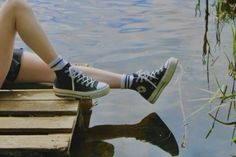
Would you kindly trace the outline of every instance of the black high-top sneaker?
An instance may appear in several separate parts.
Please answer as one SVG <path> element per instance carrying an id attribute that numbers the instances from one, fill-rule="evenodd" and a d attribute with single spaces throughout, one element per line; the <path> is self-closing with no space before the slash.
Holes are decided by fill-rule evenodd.
<path id="1" fill-rule="evenodd" d="M 101 82 L 100 82 L 89 77 L 84 75 L 76 66 L 71 66 L 67 69 L 69 70 L 62 71 L 64 70 L 60 71 L 65 73 L 64 75 L 69 77 L 62 78 L 64 77 L 57 77 L 57 79 L 55 81 L 54 87 L 55 95 L 62 97 L 71 97 L 75 98 L 92 99 L 104 96 L 109 93 L 109 85 L 105 83 Z"/>
<path id="2" fill-rule="evenodd" d="M 147 71 L 138 71 L 138 72 L 133 74 L 134 77 L 132 87 L 131 85 L 131 89 L 133 89 L 140 93 L 146 100 L 153 104 L 154 104 L 160 95 L 163 90 L 167 85 L 171 79 L 176 69 L 178 62 L 179 61 L 175 58 L 171 57 L 166 61 L 165 65 L 164 65 L 159 69 L 151 72 Z"/>

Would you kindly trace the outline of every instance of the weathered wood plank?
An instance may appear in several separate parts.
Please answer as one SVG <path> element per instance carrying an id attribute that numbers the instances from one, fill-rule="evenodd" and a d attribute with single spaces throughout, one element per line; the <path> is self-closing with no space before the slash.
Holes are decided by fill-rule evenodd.
<path id="1" fill-rule="evenodd" d="M 32 149 L 45 150 L 52 150 L 54 149 L 63 151 L 67 149 L 69 140 L 70 140 L 70 134 L 54 134 L 52 135 L 24 135 L 12 136 L 0 135 L 0 151 L 6 149 L 11 150 L 9 151 L 18 150 L 22 150 L 26 149 L 28 150 Z"/>
<path id="2" fill-rule="evenodd" d="M 78 101 L 69 101 L 65 100 L 65 101 L 19 101 L 7 101 L 1 102 L 0 100 L 0 116 L 10 116 L 8 115 L 15 116 L 30 116 L 35 115 L 39 116 L 66 115 L 76 115 L 78 106 Z"/>
<path id="3" fill-rule="evenodd" d="M 77 113 L 79 114 L 79 107 L 78 100 L 73 98 L 60 98 L 56 96 L 49 85 L 49 89 L 34 89 L 0 90 L 0 141 L 5 141 L 0 143 L 0 154 L 12 155 L 19 154 L 26 154 L 28 157 L 28 154 L 36 153 L 41 157 L 41 152 L 46 152 L 46 154 L 53 152 L 56 153 L 61 150 L 64 152 L 59 155 L 68 154 L 68 149 L 69 143 L 75 146 L 78 145 L 74 141 L 78 139 L 78 127 L 80 127 L 79 117 L 75 117 Z M 56 134 L 62 134 L 66 133 L 64 138 Z M 14 117 L 3 117 L 4 116 L 11 115 L 16 116 Z M 37 117 L 28 117 L 31 115 L 37 115 Z M 72 143 L 70 143 L 70 138 L 74 138 Z M 73 128 L 75 128 L 73 134 L 72 133 Z M 56 115 L 64 115 L 62 116 L 54 116 Z M 23 117 L 16 117 L 17 116 L 25 116 Z M 67 116 L 69 115 L 75 115 L 73 116 Z M 52 117 L 47 117 L 50 115 Z M 55 136 L 51 135 L 54 134 Z"/>
<path id="4" fill-rule="evenodd" d="M 59 133 L 69 133 L 72 131 L 73 123 L 75 119 L 75 116 L 63 116 L 59 117 L 0 117 L 0 134 L 8 135 L 11 134 L 40 134 Z"/>
<path id="5" fill-rule="evenodd" d="M 78 105 L 78 101 L 69 101 L 65 100 L 65 101 L 29 101 L 8 101 L 0 102 L 0 111 L 9 110 L 16 111 L 20 110 L 33 111 L 31 110 L 39 111 L 56 110 L 54 111 L 69 110 L 76 110 Z"/>
<path id="6" fill-rule="evenodd" d="M 53 84 L 51 83 L 13 83 L 10 82 L 3 84 L 2 89 L 51 89 L 53 88 Z"/>
<path id="7" fill-rule="evenodd" d="M 72 98 L 63 98 L 57 97 L 54 93 L 52 89 L 26 89 L 28 90 L 22 89 L 24 90 L 0 90 L 0 101 L 66 101 L 64 100 L 71 101 L 76 101 L 76 99 Z"/>

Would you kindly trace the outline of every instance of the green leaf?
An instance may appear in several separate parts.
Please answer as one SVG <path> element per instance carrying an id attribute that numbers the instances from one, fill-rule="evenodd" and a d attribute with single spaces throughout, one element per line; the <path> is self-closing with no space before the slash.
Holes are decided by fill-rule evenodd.
<path id="1" fill-rule="evenodd" d="M 234 136 L 232 140 L 235 144 L 236 142 L 236 136 L 235 137 Z"/>
<path id="2" fill-rule="evenodd" d="M 232 43 L 233 47 L 233 54 L 235 58 L 236 56 L 236 31 L 235 26 L 230 27 L 232 28 L 232 34 L 233 38 L 232 42 L 234 43 Z"/>
<path id="3" fill-rule="evenodd" d="M 212 94 L 209 99 L 209 102 L 212 102 L 217 99 L 224 99 L 225 98 L 225 94 L 227 89 L 227 85 L 223 84 L 224 85 L 220 85 L 218 80 L 217 78 L 217 83 L 218 87 L 219 87 L 217 91 Z"/>

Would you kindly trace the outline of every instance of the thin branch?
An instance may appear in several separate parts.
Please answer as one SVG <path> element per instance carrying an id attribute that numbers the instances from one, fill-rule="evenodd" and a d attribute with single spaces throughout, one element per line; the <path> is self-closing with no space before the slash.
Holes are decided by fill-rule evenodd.
<path id="1" fill-rule="evenodd" d="M 213 121 L 215 121 L 224 125 L 236 125 L 236 121 L 234 122 L 224 122 L 218 119 L 211 114 L 209 112 L 209 116 L 215 120 Z"/>

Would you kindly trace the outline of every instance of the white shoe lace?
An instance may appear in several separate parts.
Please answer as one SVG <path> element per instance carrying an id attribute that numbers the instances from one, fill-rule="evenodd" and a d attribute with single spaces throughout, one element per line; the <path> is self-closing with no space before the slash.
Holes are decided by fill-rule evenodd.
<path id="1" fill-rule="evenodd" d="M 148 71 L 140 70 L 136 72 L 137 76 L 137 78 L 136 82 L 140 82 L 138 81 L 143 82 L 144 80 L 148 82 L 156 88 L 157 88 L 156 85 L 149 79 L 151 78 L 155 79 L 156 77 L 153 75 L 151 75 L 153 74 Z"/>
<path id="2" fill-rule="evenodd" d="M 145 80 L 155 87 L 156 88 L 158 87 L 150 80 L 153 79 L 158 79 L 157 75 L 165 70 L 165 68 L 163 65 L 160 69 L 152 71 L 153 72 L 148 71 L 140 70 L 135 73 L 139 76 L 137 76 L 137 81 L 136 79 L 137 83 L 140 79 L 140 82 L 143 82 Z"/>
<path id="3" fill-rule="evenodd" d="M 160 69 L 152 71 L 150 74 L 152 76 L 157 79 L 159 78 L 156 76 L 163 72 L 166 68 L 165 64 L 164 67 L 163 65 Z"/>
<path id="4" fill-rule="evenodd" d="M 69 73 L 71 77 L 72 81 L 72 87 L 73 91 L 75 87 L 74 83 L 76 83 L 74 82 L 79 83 L 87 87 L 91 87 L 91 88 L 93 87 L 95 82 L 97 81 L 85 75 L 80 71 L 79 70 L 79 69 L 71 67 L 69 69 Z"/>

